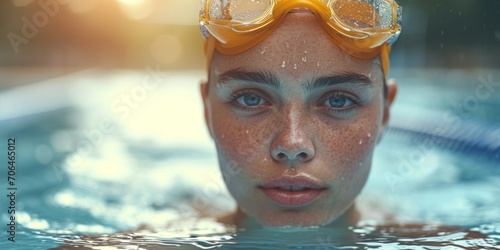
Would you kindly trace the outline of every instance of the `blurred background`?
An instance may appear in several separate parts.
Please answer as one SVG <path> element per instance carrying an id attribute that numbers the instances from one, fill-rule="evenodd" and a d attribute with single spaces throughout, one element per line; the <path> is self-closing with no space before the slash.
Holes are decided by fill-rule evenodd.
<path id="1" fill-rule="evenodd" d="M 147 65 L 160 63 L 163 69 L 200 69 L 204 67 L 201 38 L 197 24 L 199 4 L 197 0 L 69 0 L 8 0 L 0 2 L 0 67 L 9 69 L 2 70 L 1 87 L 19 82 L 28 82 L 41 75 L 59 74 L 56 70 L 70 71 L 92 67 L 119 68 L 136 68 L 143 69 Z M 19 67 L 32 68 L 32 75 L 23 77 L 14 70 Z M 15 75 L 6 79 L 11 74 Z M 45 68 L 40 70 L 35 68 Z"/>

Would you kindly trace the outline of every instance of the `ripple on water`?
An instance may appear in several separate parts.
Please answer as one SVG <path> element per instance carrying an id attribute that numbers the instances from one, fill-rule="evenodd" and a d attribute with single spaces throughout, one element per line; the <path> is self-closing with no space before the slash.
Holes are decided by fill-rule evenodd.
<path id="1" fill-rule="evenodd" d="M 160 247 L 175 248 L 189 246 L 200 249 L 215 249 L 228 247 L 232 249 L 247 249 L 251 248 L 268 249 L 403 249 L 467 249 L 471 248 L 500 249 L 500 225 L 483 225 L 473 228 L 443 227 L 435 225 L 409 225 L 377 226 L 370 224 L 347 229 L 339 228 L 320 228 L 316 227 L 304 228 L 258 229 L 241 230 L 225 227 L 213 221 L 207 219 L 176 224 L 174 228 L 168 228 L 152 230 L 146 229 L 131 233 L 121 233 L 109 235 L 91 236 L 59 235 L 44 233 L 39 233 L 35 237 L 52 240 L 61 244 L 72 246 L 85 246 L 91 249 L 134 249 L 139 246 L 143 249 L 156 249 Z"/>

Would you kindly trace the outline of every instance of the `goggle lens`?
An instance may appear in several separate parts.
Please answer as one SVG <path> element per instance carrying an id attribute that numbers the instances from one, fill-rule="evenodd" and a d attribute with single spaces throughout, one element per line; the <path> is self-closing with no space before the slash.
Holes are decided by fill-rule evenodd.
<path id="1" fill-rule="evenodd" d="M 332 37 L 340 43 L 345 41 L 344 49 L 361 58 L 371 56 L 376 53 L 376 48 L 385 43 L 392 45 L 398 38 L 401 28 L 401 7 L 393 0 L 303 0 L 299 1 L 293 0 L 201 0 L 200 19 L 200 28 L 203 35 L 208 38 L 210 33 L 229 50 L 236 51 L 238 47 L 244 49 L 254 45 L 249 44 L 245 45 L 246 42 L 257 41 L 261 35 L 265 36 L 269 30 L 263 29 L 275 19 L 283 18 L 283 14 L 293 8 L 308 7 L 323 19 L 325 26 Z M 251 38 L 254 33 L 257 39 Z"/>
<path id="2" fill-rule="evenodd" d="M 214 0 L 210 2 L 209 11 L 209 15 L 211 19 L 216 20 L 224 20 L 236 22 L 243 24 L 249 24 L 261 17 L 268 11 L 273 7 L 271 0 Z"/>
<path id="3" fill-rule="evenodd" d="M 350 27 L 363 30 L 375 30 L 388 29 L 394 27 L 393 18 L 393 9 L 390 3 L 384 0 L 339 0 L 335 1 L 332 1 L 330 7 L 333 11 L 335 17 L 342 23 L 344 27 Z"/>
<path id="4" fill-rule="evenodd" d="M 398 6 L 396 15 L 398 20 L 394 20 L 392 1 L 384 0 L 320 0 L 331 9 L 333 14 L 331 18 L 335 19 L 350 29 L 373 30 L 389 29 L 394 27 L 395 23 L 400 23 L 401 15 L 401 8 Z M 209 0 L 208 13 L 211 20 L 219 20 L 230 21 L 241 24 L 251 24 L 272 10 L 276 1 L 268 0 Z M 202 9 L 204 10 L 206 0 L 202 1 Z"/>

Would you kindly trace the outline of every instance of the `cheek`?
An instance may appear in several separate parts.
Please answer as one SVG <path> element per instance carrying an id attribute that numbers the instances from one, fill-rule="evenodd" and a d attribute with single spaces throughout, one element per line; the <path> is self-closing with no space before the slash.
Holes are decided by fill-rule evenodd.
<path id="1" fill-rule="evenodd" d="M 349 175 L 357 169 L 370 166 L 371 158 L 376 142 L 377 135 L 381 122 L 381 110 L 378 100 L 374 103 L 359 110 L 358 114 L 351 119 L 342 122 L 337 121 L 323 122 L 323 127 L 319 129 L 320 133 L 319 138 L 323 138 L 319 150 L 323 154 L 332 162 L 337 162 L 337 171 L 341 172 L 341 175 Z"/>
<path id="2" fill-rule="evenodd" d="M 212 114 L 212 127 L 214 135 L 214 139 L 217 149 L 220 163 L 223 173 L 237 175 L 241 178 L 255 178 L 265 174 L 265 170 L 260 169 L 257 171 L 259 167 L 271 161 L 271 156 L 268 150 L 271 138 L 273 121 L 269 117 L 260 119 L 252 119 L 236 116 L 231 109 L 224 104 L 220 103 L 214 103 L 215 110 Z"/>
<path id="3" fill-rule="evenodd" d="M 330 180 L 334 193 L 329 200 L 325 203 L 326 209 L 339 212 L 345 209 L 346 206 L 352 202 L 359 193 L 365 184 L 370 171 L 373 152 L 376 142 L 377 132 L 381 122 L 381 111 L 376 104 L 361 110 L 356 116 L 347 121 L 334 121 L 329 124 L 323 123 L 325 127 L 321 128 L 321 131 L 330 131 L 319 133 L 326 138 L 321 140 L 321 150 L 319 153 L 323 155 L 323 161 L 328 162 L 329 169 L 323 169 L 322 176 L 332 176 Z"/>

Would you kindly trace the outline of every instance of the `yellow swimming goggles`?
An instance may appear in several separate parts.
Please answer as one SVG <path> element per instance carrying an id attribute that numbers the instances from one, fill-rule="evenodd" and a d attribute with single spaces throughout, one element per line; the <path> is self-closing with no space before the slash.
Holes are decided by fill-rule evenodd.
<path id="1" fill-rule="evenodd" d="M 380 54 L 385 76 L 388 72 L 389 62 L 388 55 L 392 44 L 396 41 L 401 31 L 401 7 L 393 0 L 201 0 L 200 23 L 200 28 L 203 35 L 207 40 L 206 47 L 207 56 L 210 59 L 215 49 L 223 54 L 232 55 L 240 53 L 256 45 L 268 36 L 279 24 L 290 10 L 297 8 L 307 8 L 314 12 L 329 35 L 338 46 L 352 56 L 362 59 L 371 59 Z"/>

